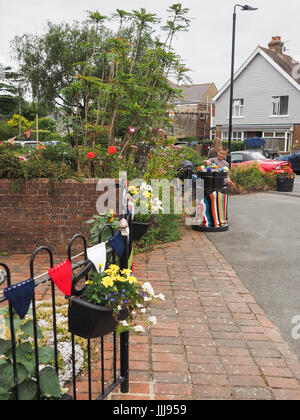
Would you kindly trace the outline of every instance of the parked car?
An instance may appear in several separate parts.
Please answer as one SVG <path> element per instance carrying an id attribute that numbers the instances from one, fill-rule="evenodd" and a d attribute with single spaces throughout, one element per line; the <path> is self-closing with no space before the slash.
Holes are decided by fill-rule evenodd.
<path id="1" fill-rule="evenodd" d="M 15 145 L 23 147 L 27 147 L 31 148 L 33 147 L 37 147 L 37 141 L 24 141 L 16 140 L 15 143 Z M 38 143 L 42 144 L 46 146 L 49 145 L 56 145 L 62 143 L 59 141 L 44 141 Z"/>
<path id="2" fill-rule="evenodd" d="M 231 152 L 230 154 L 232 166 L 233 167 L 237 165 L 247 165 L 257 163 L 261 170 L 265 172 L 272 172 L 279 173 L 283 171 L 287 170 L 291 168 L 290 162 L 281 160 L 277 160 L 267 159 L 260 151 L 250 150 L 246 150 L 242 151 Z"/>
<path id="3" fill-rule="evenodd" d="M 289 162 L 294 172 L 300 172 L 300 151 L 295 152 L 295 153 L 277 158 L 274 160 L 277 160 Z"/>

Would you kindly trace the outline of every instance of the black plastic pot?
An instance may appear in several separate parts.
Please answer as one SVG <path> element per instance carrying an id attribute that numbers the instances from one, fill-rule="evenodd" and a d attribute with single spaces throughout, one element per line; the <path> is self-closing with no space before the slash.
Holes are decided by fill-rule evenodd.
<path id="1" fill-rule="evenodd" d="M 132 240 L 134 241 L 138 241 L 144 236 L 148 229 L 151 225 L 151 223 L 133 221 L 132 224 Z"/>
<path id="2" fill-rule="evenodd" d="M 278 175 L 276 181 L 277 179 L 277 191 L 286 192 L 292 192 L 294 187 L 294 178 L 287 178 L 286 176 L 282 176 Z"/>
<path id="3" fill-rule="evenodd" d="M 69 325 L 69 332 L 86 339 L 91 339 L 100 337 L 112 333 L 116 328 L 119 322 L 114 318 L 112 309 L 105 306 L 95 305 L 87 302 L 76 297 L 75 297 L 70 300 L 68 317 Z M 120 314 L 118 321 L 125 320 L 129 314 L 127 310 L 123 309 Z"/>

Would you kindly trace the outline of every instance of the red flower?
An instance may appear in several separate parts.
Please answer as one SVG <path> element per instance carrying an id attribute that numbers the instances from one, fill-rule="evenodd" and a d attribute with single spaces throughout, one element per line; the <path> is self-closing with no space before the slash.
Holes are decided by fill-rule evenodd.
<path id="1" fill-rule="evenodd" d="M 88 158 L 90 159 L 94 159 L 95 157 L 95 153 L 93 152 L 89 152 L 87 155 Z"/>
<path id="2" fill-rule="evenodd" d="M 110 146 L 108 149 L 108 153 L 112 155 L 116 153 L 117 151 L 116 147 L 114 146 Z"/>

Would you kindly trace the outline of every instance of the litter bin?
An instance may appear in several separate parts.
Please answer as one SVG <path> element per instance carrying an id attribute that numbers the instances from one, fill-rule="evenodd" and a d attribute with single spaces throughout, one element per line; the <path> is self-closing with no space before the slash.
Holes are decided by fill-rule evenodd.
<path id="1" fill-rule="evenodd" d="M 217 232 L 226 231 L 229 229 L 228 220 L 228 186 L 225 181 L 229 174 L 223 170 L 213 170 L 205 172 L 203 171 L 198 171 L 197 175 L 204 180 L 204 198 L 196 201 L 196 213 L 193 226 L 193 229 L 204 232 Z"/>

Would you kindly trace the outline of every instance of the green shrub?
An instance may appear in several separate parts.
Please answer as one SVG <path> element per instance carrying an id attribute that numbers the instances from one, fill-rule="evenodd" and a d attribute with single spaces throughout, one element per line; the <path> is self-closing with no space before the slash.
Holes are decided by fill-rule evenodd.
<path id="1" fill-rule="evenodd" d="M 163 215 L 163 214 L 155 217 L 153 225 L 149 228 L 147 232 L 141 240 L 141 241 L 135 244 L 136 252 L 141 252 L 148 251 L 152 249 L 154 245 L 159 244 L 173 242 L 180 240 L 182 236 L 184 229 L 184 221 L 183 217 L 179 215 L 169 214 Z"/>
<path id="2" fill-rule="evenodd" d="M 254 164 L 244 166 L 238 165 L 232 168 L 230 175 L 231 179 L 235 185 L 231 189 L 231 193 L 245 193 L 261 191 L 275 189 L 276 179 L 273 173 L 264 172 L 259 168 L 258 164 L 254 163 Z"/>
<path id="3" fill-rule="evenodd" d="M 0 141 L 2 141 L 6 140 L 15 136 L 15 129 L 12 127 L 8 125 L 6 121 L 0 120 Z"/>
<path id="4" fill-rule="evenodd" d="M 39 130 L 47 130 L 51 132 L 55 132 L 56 128 L 56 124 L 55 121 L 50 118 L 46 117 L 41 117 L 43 118 L 39 118 L 38 124 L 39 128 Z M 37 128 L 36 127 L 36 121 L 32 121 L 30 124 L 30 128 L 33 129 Z"/>

